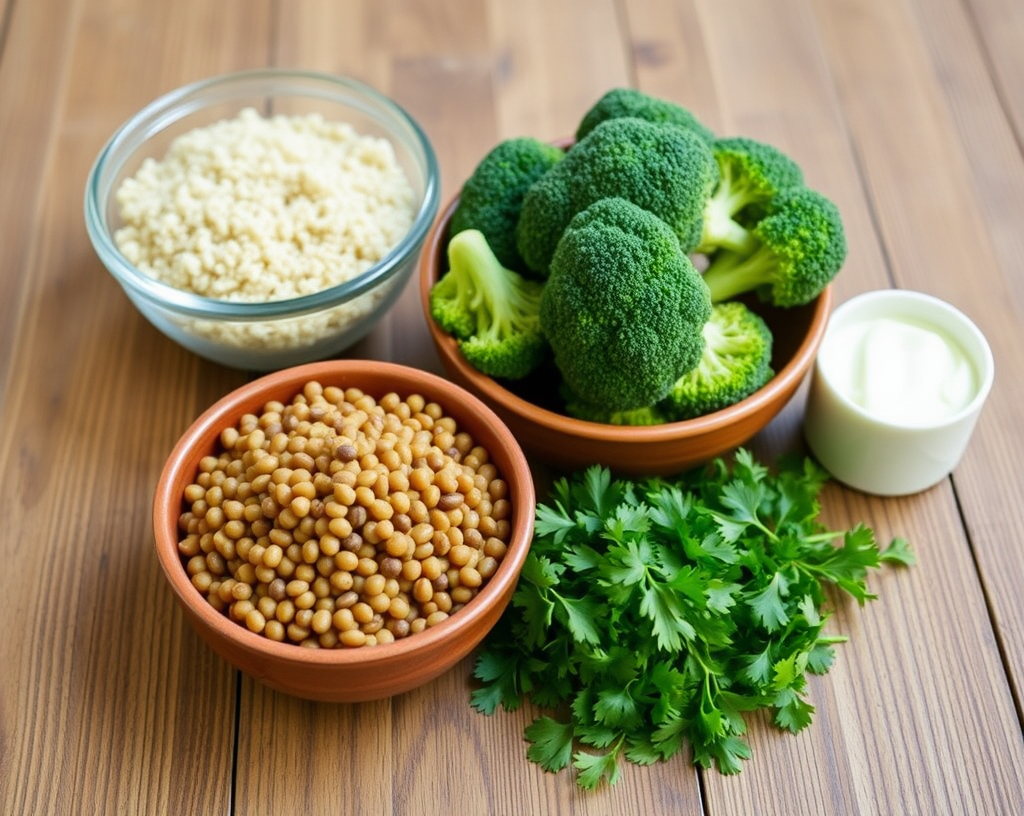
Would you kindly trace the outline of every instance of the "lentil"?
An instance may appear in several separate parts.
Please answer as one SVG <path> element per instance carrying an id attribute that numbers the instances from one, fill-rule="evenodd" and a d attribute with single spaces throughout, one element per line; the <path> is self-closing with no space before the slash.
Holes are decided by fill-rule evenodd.
<path id="1" fill-rule="evenodd" d="M 194 482 L 183 490 L 179 550 L 192 582 L 214 608 L 267 639 L 316 648 L 367 647 L 414 635 L 458 612 L 496 572 L 509 544 L 511 508 L 508 486 L 486 452 L 438 406 L 415 394 L 403 398 L 393 392 L 377 400 L 355 388 L 324 387 L 311 381 L 288 404 L 273 402 L 220 433 L 221 452 L 203 458 Z"/>

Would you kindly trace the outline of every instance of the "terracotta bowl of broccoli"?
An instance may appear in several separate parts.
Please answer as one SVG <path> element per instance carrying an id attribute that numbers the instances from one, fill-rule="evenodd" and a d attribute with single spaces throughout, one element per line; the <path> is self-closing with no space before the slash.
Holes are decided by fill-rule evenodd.
<path id="1" fill-rule="evenodd" d="M 717 137 L 684 108 L 629 89 L 614 89 L 586 112 L 574 137 L 552 145 L 527 136 L 500 141 L 483 157 L 433 228 L 420 261 L 420 291 L 427 324 L 447 375 L 489 403 L 536 459 L 568 471 L 599 462 L 625 475 L 670 474 L 695 466 L 744 444 L 783 409 L 810 370 L 831 311 L 831 282 L 846 260 L 847 244 L 836 204 L 808 185 L 798 164 L 772 145 L 741 137 Z"/>
<path id="2" fill-rule="evenodd" d="M 588 420 L 568 415 L 561 391 L 561 376 L 549 359 L 521 380 L 487 376 L 465 359 L 458 340 L 431 317 L 430 289 L 448 270 L 447 250 L 450 220 L 455 201 L 445 211 L 430 235 L 421 260 L 419 284 L 427 325 L 444 370 L 450 378 L 483 400 L 501 417 L 530 456 L 556 469 L 572 471 L 597 462 L 625 475 L 669 475 L 703 463 L 746 443 L 775 417 L 791 399 L 810 370 L 826 326 L 834 298 L 830 285 L 808 305 L 788 308 L 752 303 L 772 332 L 774 341 L 771 357 L 772 377 L 751 395 L 724 408 L 690 419 L 646 425 L 628 425 Z"/>

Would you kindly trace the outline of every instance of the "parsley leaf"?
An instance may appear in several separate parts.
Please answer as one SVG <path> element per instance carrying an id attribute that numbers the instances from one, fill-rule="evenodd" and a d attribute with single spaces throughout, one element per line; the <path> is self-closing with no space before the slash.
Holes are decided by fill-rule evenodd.
<path id="1" fill-rule="evenodd" d="M 638 724 L 640 720 L 640 714 L 637 702 L 626 688 L 612 688 L 604 688 L 597 694 L 598 698 L 594 708 L 595 718 L 603 724 L 613 727 L 629 728 Z"/>
<path id="2" fill-rule="evenodd" d="M 792 689 L 787 688 L 780 691 L 774 702 L 776 710 L 774 721 L 779 727 L 794 733 L 798 732 L 810 724 L 814 710 L 813 706 L 801 697 Z"/>
<path id="3" fill-rule="evenodd" d="M 517 708 L 521 700 L 515 683 L 516 671 L 515 662 L 506 655 L 494 650 L 490 650 L 481 654 L 475 665 L 474 676 L 484 684 L 472 692 L 471 701 L 474 708 L 485 714 L 491 714 L 503 703 L 507 709 Z"/>
<path id="4" fill-rule="evenodd" d="M 597 754 L 581 751 L 575 754 L 573 763 L 578 772 L 577 781 L 580 787 L 587 789 L 594 789 L 603 781 L 613 784 L 617 781 L 620 771 L 617 751 Z"/>
<path id="5" fill-rule="evenodd" d="M 537 506 L 534 540 L 513 599 L 477 657 L 471 705 L 484 714 L 516 709 L 525 701 L 560 714 L 540 714 L 526 728 L 527 758 L 551 773 L 571 768 L 579 787 L 589 789 L 618 780 L 623 760 L 646 766 L 686 751 L 696 765 L 736 774 L 752 753 L 744 738 L 748 713 L 767 708 L 777 728 L 795 733 L 810 725 L 815 708 L 807 699 L 807 674 L 825 674 L 832 666 L 843 637 L 822 631 L 830 618 L 825 602 L 846 596 L 861 604 L 875 597 L 866 583 L 870 572 L 885 564 L 912 565 L 916 557 L 900 537 L 881 550 L 867 525 L 834 532 L 821 525 L 819 495 L 829 476 L 809 458 L 781 458 L 773 471 L 740 448 L 729 464 L 722 458 L 674 478 L 620 479 L 598 465 L 555 481 L 546 502 Z"/>
<path id="6" fill-rule="evenodd" d="M 531 744 L 527 752 L 527 757 L 547 771 L 557 771 L 567 766 L 572 758 L 574 734 L 571 723 L 561 723 L 547 716 L 540 716 L 525 728 L 525 737 Z"/>
<path id="7" fill-rule="evenodd" d="M 601 634 L 597 625 L 600 609 L 593 601 L 585 598 L 580 599 L 569 597 L 565 597 L 555 594 L 555 598 L 564 612 L 568 628 L 574 639 L 583 643 L 598 644 L 601 639 Z"/>
<path id="8" fill-rule="evenodd" d="M 749 596 L 747 602 L 751 607 L 762 626 L 769 632 L 774 632 L 786 624 L 789 619 L 784 599 L 789 593 L 789 584 L 781 572 L 775 572 L 768 585 L 761 590 Z"/>
<path id="9" fill-rule="evenodd" d="M 881 553 L 881 561 L 911 566 L 916 563 L 916 557 L 910 549 L 907 541 L 902 538 L 894 538 L 886 548 Z"/>

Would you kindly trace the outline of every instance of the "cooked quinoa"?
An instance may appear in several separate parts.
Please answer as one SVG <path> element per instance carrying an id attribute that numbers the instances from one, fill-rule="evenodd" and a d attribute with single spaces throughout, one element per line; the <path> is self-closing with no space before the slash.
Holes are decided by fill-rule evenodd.
<path id="1" fill-rule="evenodd" d="M 254 302 L 279 300 L 309 294 L 354 278 L 383 257 L 409 229 L 414 216 L 414 194 L 388 140 L 359 134 L 349 124 L 325 121 L 321 115 L 263 117 L 252 107 L 232 118 L 190 131 L 175 139 L 163 160 L 147 159 L 134 176 L 125 180 L 116 194 L 123 222 L 114 239 L 126 258 L 144 272 L 177 288 L 219 299 Z"/>

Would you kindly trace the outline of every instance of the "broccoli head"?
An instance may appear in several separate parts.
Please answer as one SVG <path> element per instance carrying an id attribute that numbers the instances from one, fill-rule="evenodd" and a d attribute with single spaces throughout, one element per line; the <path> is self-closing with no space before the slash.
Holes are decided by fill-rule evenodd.
<path id="1" fill-rule="evenodd" d="M 575 135 L 577 140 L 582 139 L 600 123 L 609 119 L 628 117 L 643 119 L 651 122 L 673 124 L 689 129 L 709 143 L 714 140 L 714 134 L 693 113 L 678 104 L 646 94 L 638 90 L 630 88 L 614 88 L 605 93 L 585 114 L 580 122 Z"/>
<path id="2" fill-rule="evenodd" d="M 564 156 L 563 149 L 530 137 L 518 137 L 499 142 L 480 162 L 463 185 L 458 204 L 451 217 L 450 228 L 452 235 L 467 229 L 478 229 L 484 234 L 493 252 L 504 266 L 516 270 L 525 268 L 516 246 L 515 230 L 526 189 Z"/>
<path id="3" fill-rule="evenodd" d="M 517 246 L 527 266 L 540 276 L 546 276 L 557 244 L 571 218 L 595 202 L 608 197 L 621 197 L 658 216 L 673 230 L 684 252 L 689 252 L 699 243 L 703 228 L 703 209 L 718 180 L 718 170 L 709 146 L 703 139 L 686 129 L 629 117 L 603 121 L 567 152 L 565 157 L 529 188 L 525 194 L 517 230 Z"/>
<path id="4" fill-rule="evenodd" d="M 660 407 L 672 420 L 685 420 L 717 411 L 742 400 L 764 385 L 772 376 L 771 360 L 773 340 L 771 331 L 762 318 L 739 301 L 714 304 L 709 321 L 703 326 L 704 350 L 698 365 L 683 375 L 672 387 Z"/>
<path id="5" fill-rule="evenodd" d="M 539 366 L 548 353 L 548 346 L 540 328 L 539 314 L 542 282 L 527 279 L 518 273 L 501 265 L 480 230 L 468 229 L 454 235 L 447 246 L 449 269 L 431 288 L 429 295 L 431 315 L 438 324 L 455 338 L 465 359 L 479 371 L 497 378 L 520 379 Z"/>
<path id="6" fill-rule="evenodd" d="M 780 150 L 769 144 L 745 137 L 720 138 L 711 144 L 711 149 L 719 168 L 720 179 L 717 187 L 705 206 L 704 231 L 697 251 L 706 253 L 722 247 L 742 252 L 751 249 L 754 240 L 747 227 L 761 218 L 774 197 L 784 189 L 804 185 L 803 171 L 794 161 Z"/>
<path id="7" fill-rule="evenodd" d="M 845 260 L 847 245 L 840 213 L 833 202 L 818 192 L 802 186 L 781 191 L 773 200 L 766 216 L 751 228 L 756 248 L 748 254 L 723 249 L 713 255 L 704 275 L 713 302 L 721 302 L 747 292 L 755 292 L 764 301 L 783 307 L 803 305 L 814 299 L 837 274 Z"/>
<path id="8" fill-rule="evenodd" d="M 679 378 L 698 363 L 703 350 L 702 328 L 711 313 L 707 288 L 673 232 L 659 217 L 622 198 L 605 198 L 596 202 L 573 217 L 557 246 L 541 299 L 540 320 L 565 385 L 575 397 L 578 412 L 595 411 L 602 415 L 655 405 Z"/>
<path id="9" fill-rule="evenodd" d="M 659 405 L 647 406 L 627 410 L 609 411 L 603 410 L 589 404 L 580 402 L 565 389 L 565 413 L 572 417 L 598 423 L 625 426 L 650 426 L 663 424 L 671 420 Z"/>

